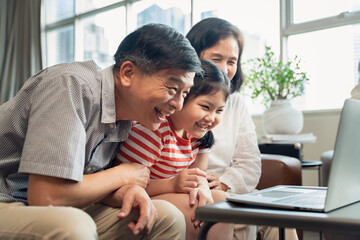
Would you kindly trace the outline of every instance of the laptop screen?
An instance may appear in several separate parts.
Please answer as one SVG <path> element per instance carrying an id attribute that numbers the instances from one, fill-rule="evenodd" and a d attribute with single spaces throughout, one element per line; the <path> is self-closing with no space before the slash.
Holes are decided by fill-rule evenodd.
<path id="1" fill-rule="evenodd" d="M 333 159 L 331 165 L 325 208 L 325 213 L 341 206 L 344 206 L 360 200 L 360 100 L 347 99 L 344 104 L 341 115 L 335 146 Z"/>

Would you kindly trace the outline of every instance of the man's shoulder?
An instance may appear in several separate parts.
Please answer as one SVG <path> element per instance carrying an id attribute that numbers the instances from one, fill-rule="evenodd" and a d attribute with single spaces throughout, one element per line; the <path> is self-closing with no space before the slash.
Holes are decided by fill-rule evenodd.
<path id="1" fill-rule="evenodd" d="M 94 61 L 90 60 L 91 61 L 75 62 L 64 64 L 62 64 L 58 65 L 59 68 L 64 70 L 63 74 L 64 73 L 68 73 L 71 74 L 88 76 L 89 75 L 99 75 L 99 71 L 101 70 L 96 64 Z"/>

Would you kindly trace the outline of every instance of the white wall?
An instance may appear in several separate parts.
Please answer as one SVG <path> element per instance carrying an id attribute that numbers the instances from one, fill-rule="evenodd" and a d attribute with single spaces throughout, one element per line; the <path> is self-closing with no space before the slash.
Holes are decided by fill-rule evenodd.
<path id="1" fill-rule="evenodd" d="M 334 147 L 340 116 L 341 110 L 330 110 L 328 111 L 314 111 L 304 112 L 304 127 L 301 133 L 308 133 L 312 132 L 317 138 L 316 143 L 309 143 L 304 145 L 303 152 L 304 156 L 304 160 L 319 160 L 322 153 L 327 150 L 333 149 Z M 315 169 L 307 169 L 303 171 L 303 185 L 318 185 L 318 171 Z M 261 115 L 256 115 L 252 117 L 255 124 L 257 134 L 261 134 L 263 133 L 261 125 Z"/>

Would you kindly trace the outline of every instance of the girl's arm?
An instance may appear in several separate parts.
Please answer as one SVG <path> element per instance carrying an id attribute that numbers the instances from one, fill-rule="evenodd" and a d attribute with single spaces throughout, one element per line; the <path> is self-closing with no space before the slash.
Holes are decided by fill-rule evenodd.
<path id="1" fill-rule="evenodd" d="M 146 190 L 150 197 L 159 195 L 167 193 L 189 193 L 192 188 L 198 187 L 200 182 L 200 178 L 206 178 L 206 173 L 198 168 L 191 169 L 186 169 L 182 171 L 177 175 L 173 178 L 169 179 L 151 179 L 149 184 Z"/>
<path id="2" fill-rule="evenodd" d="M 150 179 L 150 182 L 146 189 L 145 189 L 149 196 L 151 197 L 167 193 L 174 193 L 173 179 Z"/>
<path id="3" fill-rule="evenodd" d="M 196 158 L 194 162 L 188 167 L 191 168 L 198 168 L 203 171 L 207 171 L 208 161 L 209 152 L 204 152 L 206 153 L 199 153 Z"/>

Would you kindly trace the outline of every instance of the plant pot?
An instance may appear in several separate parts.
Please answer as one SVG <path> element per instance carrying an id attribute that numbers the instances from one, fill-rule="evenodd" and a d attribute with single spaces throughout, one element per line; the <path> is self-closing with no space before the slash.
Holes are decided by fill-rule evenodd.
<path id="1" fill-rule="evenodd" d="M 289 100 L 275 100 L 277 101 L 272 101 L 270 107 L 263 113 L 262 118 L 262 124 L 263 130 L 265 134 L 296 134 L 300 133 L 303 127 L 303 116 L 302 112 L 294 108 Z"/>

